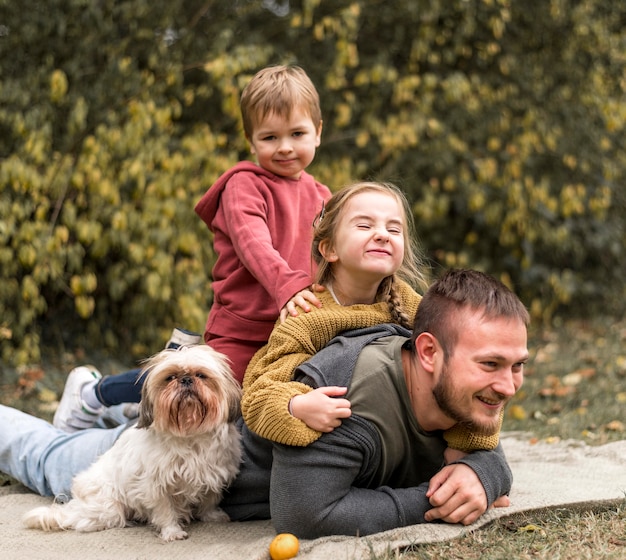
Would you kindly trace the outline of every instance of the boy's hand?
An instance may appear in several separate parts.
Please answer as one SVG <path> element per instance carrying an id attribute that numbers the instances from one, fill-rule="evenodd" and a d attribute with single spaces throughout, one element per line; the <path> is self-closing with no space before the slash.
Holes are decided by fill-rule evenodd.
<path id="1" fill-rule="evenodd" d="M 292 398 L 290 408 L 293 416 L 303 421 L 310 428 L 325 433 L 330 432 L 341 425 L 341 420 L 351 416 L 351 407 L 350 403 L 347 399 L 335 398 L 346 393 L 347 387 L 341 387 L 331 386 L 329 387 L 321 387 L 302 395 L 298 395 Z"/>
<path id="2" fill-rule="evenodd" d="M 325 290 L 324 286 L 317 284 L 313 284 L 310 289 L 302 290 L 294 295 L 281 310 L 279 315 L 281 323 L 285 321 L 289 315 L 294 317 L 298 315 L 297 306 L 298 306 L 307 313 L 312 310 L 310 304 L 318 308 L 322 307 L 322 304 L 316 296 L 314 292 L 318 293 Z"/>
<path id="3" fill-rule="evenodd" d="M 425 514 L 425 521 L 441 520 L 450 523 L 460 523 L 464 525 L 470 525 L 487 510 L 487 497 L 483 486 L 475 472 L 468 466 L 464 464 L 456 464 L 450 466 L 446 466 L 431 479 L 428 490 L 426 494 L 433 508 Z M 509 505 L 501 498 L 494 503 L 496 507 Z"/>

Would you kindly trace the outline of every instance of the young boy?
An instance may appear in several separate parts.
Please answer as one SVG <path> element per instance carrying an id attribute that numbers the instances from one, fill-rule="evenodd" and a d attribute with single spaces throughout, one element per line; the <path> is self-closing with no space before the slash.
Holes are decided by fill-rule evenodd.
<path id="1" fill-rule="evenodd" d="M 259 71 L 242 92 L 240 105 L 245 135 L 258 164 L 246 161 L 239 163 L 221 176 L 196 205 L 195 210 L 213 233 L 213 244 L 218 257 L 212 272 L 214 297 L 204 332 L 205 342 L 229 357 L 235 377 L 241 382 L 247 365 L 254 353 L 266 343 L 277 319 L 295 293 L 304 311 L 321 304 L 310 288 L 313 269 L 310 253 L 312 222 L 332 193 L 305 171 L 313 160 L 321 139 L 322 121 L 318 94 L 312 82 L 301 68 L 293 66 L 272 66 Z M 105 407 L 128 402 L 139 402 L 141 383 L 137 383 L 137 370 L 103 379 L 94 367 L 79 367 L 70 372 L 53 424 L 62 430 L 73 431 L 93 426 Z M 199 342 L 198 338 L 181 332 L 174 344 Z"/>

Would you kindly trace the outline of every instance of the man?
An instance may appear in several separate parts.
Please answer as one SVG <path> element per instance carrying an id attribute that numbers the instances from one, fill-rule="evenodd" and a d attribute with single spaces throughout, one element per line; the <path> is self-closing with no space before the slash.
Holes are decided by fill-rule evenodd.
<path id="1" fill-rule="evenodd" d="M 385 325 L 344 333 L 298 369 L 298 379 L 316 385 L 348 385 L 347 397 L 351 402 L 352 417 L 307 447 L 292 447 L 273 443 L 256 436 L 241 423 L 244 456 L 239 475 L 220 504 L 233 520 L 271 518 L 278 532 L 291 532 L 304 539 L 332 534 L 365 535 L 401 526 L 438 520 L 453 523 L 471 524 L 492 505 L 507 505 L 512 476 L 500 446 L 495 451 L 478 451 L 451 458 L 445 466 L 443 430 L 462 424 L 474 431 L 494 432 L 502 409 L 523 383 L 523 365 L 528 360 L 527 339 L 528 313 L 517 297 L 495 279 L 476 271 L 450 271 L 431 286 L 420 303 L 413 335 L 398 325 Z M 72 476 L 84 469 L 115 442 L 124 425 L 110 430 L 88 429 L 70 435 L 41 420 L 0 405 L 0 469 L 43 495 L 68 495 Z"/>
<path id="2" fill-rule="evenodd" d="M 444 430 L 462 424 L 477 432 L 492 433 L 497 430 L 500 412 L 522 384 L 524 363 L 528 360 L 527 341 L 528 313 L 518 298 L 502 284 L 482 273 L 466 270 L 449 272 L 431 286 L 420 303 L 413 335 L 394 324 L 343 333 L 299 369 L 295 377 L 314 386 L 333 385 L 350 386 L 346 397 L 351 402 L 352 414 L 342 425 L 305 448 L 268 443 L 243 427 L 244 459 L 240 475 L 226 495 L 221 505 L 234 520 L 271 517 L 278 532 L 291 532 L 304 539 L 331 534 L 365 535 L 402 526 L 437 520 L 469 525 L 492 505 L 507 505 L 512 476 L 500 446 L 494 451 L 479 451 L 455 457 L 456 461 L 444 467 Z"/>

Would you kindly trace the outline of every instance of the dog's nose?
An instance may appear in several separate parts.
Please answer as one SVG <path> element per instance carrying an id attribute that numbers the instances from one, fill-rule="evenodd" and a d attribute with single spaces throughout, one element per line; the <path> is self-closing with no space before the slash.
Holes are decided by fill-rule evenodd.
<path id="1" fill-rule="evenodd" d="M 180 379 L 180 383 L 185 386 L 189 386 L 189 385 L 193 384 L 193 379 L 189 376 L 185 376 L 181 378 Z"/>

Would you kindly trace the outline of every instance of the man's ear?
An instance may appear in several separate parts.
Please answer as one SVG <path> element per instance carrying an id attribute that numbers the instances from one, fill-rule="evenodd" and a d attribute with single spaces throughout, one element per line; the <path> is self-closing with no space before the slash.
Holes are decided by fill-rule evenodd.
<path id="1" fill-rule="evenodd" d="M 422 332 L 417 338 L 415 342 L 415 351 L 418 359 L 421 365 L 424 370 L 432 373 L 435 369 L 435 364 L 442 351 L 441 347 L 433 334 L 426 332 Z"/>

